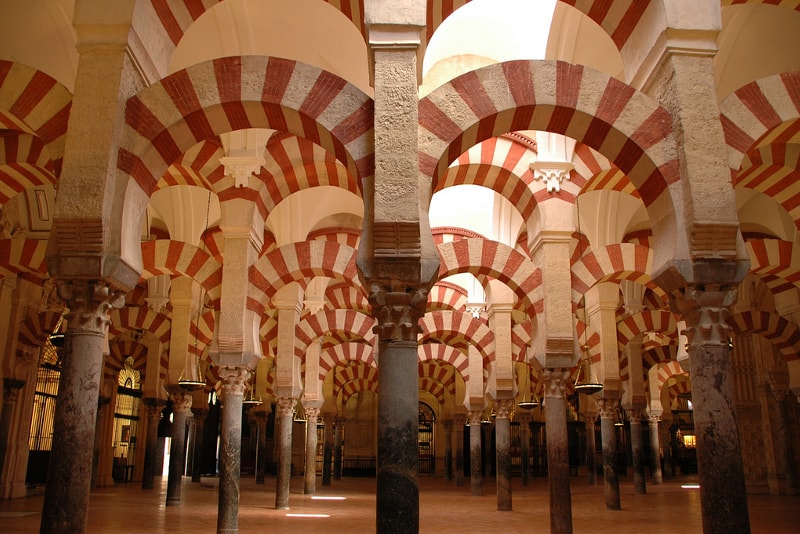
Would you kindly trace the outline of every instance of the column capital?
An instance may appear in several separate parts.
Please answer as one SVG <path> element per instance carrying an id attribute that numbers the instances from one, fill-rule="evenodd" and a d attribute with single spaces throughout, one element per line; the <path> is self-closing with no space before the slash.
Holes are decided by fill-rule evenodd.
<path id="1" fill-rule="evenodd" d="M 223 403 L 227 394 L 236 395 L 243 395 L 247 386 L 247 381 L 249 380 L 251 373 L 250 369 L 243 367 L 219 367 L 219 373 L 222 383 Z"/>
<path id="2" fill-rule="evenodd" d="M 685 334 L 690 345 L 697 344 L 727 346 L 730 328 L 726 321 L 730 312 L 730 308 L 736 302 L 737 292 L 736 287 L 707 284 L 703 286 L 690 286 L 681 291 L 673 292 L 673 299 L 675 304 L 680 311 L 683 319 L 686 323 Z"/>
<path id="3" fill-rule="evenodd" d="M 600 397 L 595 399 L 595 403 L 598 409 L 601 419 L 616 419 L 620 401 L 618 398 L 604 398 Z"/>
<path id="4" fill-rule="evenodd" d="M 660 416 L 652 414 L 651 413 L 648 417 L 649 424 L 652 426 L 657 426 L 660 421 Z"/>
<path id="5" fill-rule="evenodd" d="M 483 416 L 483 410 L 468 410 L 468 419 L 470 426 L 475 425 L 480 426 Z"/>
<path id="6" fill-rule="evenodd" d="M 632 407 L 630 408 L 626 408 L 626 411 L 629 417 L 630 422 L 634 424 L 641 424 L 642 419 L 644 415 L 644 409 L 640 407 Z"/>
<path id="7" fill-rule="evenodd" d="M 59 282 L 58 288 L 59 296 L 66 301 L 68 311 L 65 315 L 70 330 L 80 330 L 93 332 L 104 336 L 107 331 L 110 321 L 109 313 L 112 308 L 122 308 L 125 296 L 123 292 L 112 289 L 107 283 L 90 280 L 66 280 Z"/>
<path id="8" fill-rule="evenodd" d="M 297 399 L 289 397 L 280 397 L 276 399 L 276 416 L 281 417 L 291 416 L 294 414 L 294 410 L 297 400 Z"/>
<path id="9" fill-rule="evenodd" d="M 320 407 L 304 407 L 304 411 L 307 421 L 317 421 L 319 417 L 320 411 Z"/>
<path id="10" fill-rule="evenodd" d="M 170 387 L 169 396 L 173 404 L 173 412 L 187 412 L 190 410 L 192 403 L 192 394 L 179 386 L 176 387 Z"/>
<path id="11" fill-rule="evenodd" d="M 568 382 L 570 374 L 570 370 L 561 368 L 545 368 L 542 375 L 544 383 L 544 398 L 550 397 L 565 398 L 566 386 Z"/>
<path id="12" fill-rule="evenodd" d="M 428 294 L 428 288 L 419 288 L 415 290 L 403 291 L 398 288 L 388 288 L 382 284 L 372 283 L 369 298 L 373 314 L 378 324 L 374 328 L 381 342 L 391 340 L 412 341 L 416 343 L 417 335 L 420 330 L 418 323 L 419 319 L 424 315 Z"/>
<path id="13" fill-rule="evenodd" d="M 465 414 L 456 414 L 454 417 L 454 424 L 455 428 L 462 428 L 466 423 L 467 419 L 467 415 Z"/>
<path id="14" fill-rule="evenodd" d="M 528 411 L 524 410 L 520 410 L 515 412 L 515 416 L 517 421 L 521 424 L 526 426 L 530 423 L 532 419 L 532 414 Z"/>
<path id="15" fill-rule="evenodd" d="M 514 407 L 514 399 L 500 399 L 495 401 L 494 406 L 497 419 L 508 419 Z"/>
<path id="16" fill-rule="evenodd" d="M 442 426 L 444 431 L 446 432 L 450 432 L 453 430 L 454 426 L 454 422 L 451 418 L 450 420 L 445 420 L 441 421 Z"/>

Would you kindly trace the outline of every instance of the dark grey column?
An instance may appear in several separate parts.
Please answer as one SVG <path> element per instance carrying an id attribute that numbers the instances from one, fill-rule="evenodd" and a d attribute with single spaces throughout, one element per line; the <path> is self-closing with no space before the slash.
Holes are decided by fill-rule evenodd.
<path id="1" fill-rule="evenodd" d="M 528 486 L 530 482 L 530 422 L 532 417 L 529 411 L 522 409 L 517 413 L 517 420 L 520 424 L 521 456 L 521 481 L 523 486 Z"/>
<path id="2" fill-rule="evenodd" d="M 646 494 L 645 470 L 644 461 L 644 451 L 642 433 L 642 409 L 638 408 L 632 408 L 627 411 L 630 418 L 631 442 L 634 476 L 634 494 Z"/>
<path id="3" fill-rule="evenodd" d="M 187 413 L 191 410 L 192 394 L 180 386 L 168 386 L 168 390 L 173 404 L 173 419 L 172 424 L 169 467 L 166 502 L 166 506 L 181 505 L 182 480 L 185 467 L 185 453 L 186 449 L 185 442 Z"/>
<path id="4" fill-rule="evenodd" d="M 97 410 L 106 334 L 109 323 L 109 311 L 112 306 L 121 306 L 121 299 L 105 285 L 87 281 L 64 282 L 59 285 L 59 296 L 66 300 L 69 311 L 66 316 L 68 324 L 65 340 L 59 389 L 54 418 L 53 444 L 43 505 L 40 532 L 44 534 L 67 533 L 83 533 L 86 529 Z"/>
<path id="5" fill-rule="evenodd" d="M 194 428 L 192 473 L 191 481 L 199 483 L 202 479 L 204 447 L 205 423 L 209 410 L 204 407 L 200 408 L 192 408 L 192 412 L 194 421 Z"/>
<path id="6" fill-rule="evenodd" d="M 457 487 L 463 486 L 464 480 L 463 472 L 464 472 L 463 460 L 464 456 L 463 443 L 463 434 L 466 421 L 466 416 L 462 414 L 456 414 L 454 421 L 455 458 L 455 481 Z"/>
<path id="7" fill-rule="evenodd" d="M 546 429 L 546 438 L 548 469 L 548 477 L 550 493 L 550 508 L 551 534 L 572 534 L 571 495 L 569 465 L 568 439 L 565 388 L 570 375 L 569 370 L 563 369 L 543 369 Z"/>
<path id="8" fill-rule="evenodd" d="M 14 409 L 20 391 L 26 382 L 10 378 L 3 378 L 3 397 L 2 414 L 0 414 L 0 476 L 2 475 L 10 436 L 10 431 Z"/>
<path id="9" fill-rule="evenodd" d="M 91 484 L 92 488 L 96 488 L 98 484 L 97 480 L 99 469 L 99 463 L 104 439 L 103 432 L 106 415 L 111 399 L 106 397 L 98 397 L 98 407 L 95 426 L 95 435 L 92 462 L 92 480 Z"/>
<path id="10" fill-rule="evenodd" d="M 596 403 L 600 414 L 601 426 L 602 453 L 604 477 L 604 491 L 606 508 L 610 510 L 621 510 L 619 480 L 616 467 L 617 457 L 617 441 L 615 423 L 617 419 L 617 409 L 619 405 L 619 398 L 597 398 Z M 609 394 L 604 390 L 600 395 Z"/>
<path id="11" fill-rule="evenodd" d="M 587 480 L 589 485 L 592 486 L 596 485 L 596 450 L 595 427 L 596 414 L 593 413 L 587 414 L 585 423 L 586 427 L 586 446 Z"/>
<path id="12" fill-rule="evenodd" d="M 411 328 L 408 336 L 400 336 L 398 331 L 387 334 L 388 327 L 385 323 L 379 327 L 385 335 L 380 334 L 379 390 L 377 441 L 377 476 L 376 531 L 381 534 L 392 533 L 417 533 L 419 528 L 418 451 L 418 363 L 416 329 Z"/>
<path id="13" fill-rule="evenodd" d="M 291 478 L 291 458 L 293 417 L 296 398 L 276 398 L 276 428 L 275 437 L 277 444 L 277 461 L 276 494 L 275 509 L 288 509 Z"/>
<path id="14" fill-rule="evenodd" d="M 514 403 L 514 399 L 500 399 L 495 402 L 496 417 L 495 422 L 495 442 L 497 501 L 497 511 L 512 511 L 511 464 L 510 414 Z"/>
<path id="15" fill-rule="evenodd" d="M 482 462 L 481 433 L 482 410 L 470 410 L 468 414 L 470 426 L 470 470 L 471 496 L 482 496 Z"/>
<path id="16" fill-rule="evenodd" d="M 659 441 L 665 445 L 662 446 L 663 458 L 663 464 L 662 475 L 664 479 L 670 479 L 675 476 L 675 467 L 672 455 L 672 441 L 670 433 L 669 425 L 665 425 L 659 420 Z"/>
<path id="17" fill-rule="evenodd" d="M 492 441 L 492 431 L 494 428 L 494 421 L 490 420 L 488 421 L 484 420 L 481 424 L 481 427 L 484 437 L 482 453 L 483 454 L 482 465 L 482 475 L 491 476 L 491 471 L 493 467 L 494 461 L 492 457 L 491 445 Z"/>
<path id="18" fill-rule="evenodd" d="M 317 439 L 317 422 L 320 409 L 316 407 L 306 407 L 305 412 L 307 429 L 306 436 L 305 466 L 304 473 L 304 494 L 314 494 L 316 491 L 316 471 Z"/>
<path id="19" fill-rule="evenodd" d="M 147 425 L 145 441 L 145 449 L 142 484 L 142 489 L 153 489 L 156 468 L 156 464 L 158 435 L 158 428 L 164 404 L 162 399 L 152 397 L 143 399 L 146 409 Z"/>
<path id="20" fill-rule="evenodd" d="M 445 449 L 444 453 L 445 473 L 445 478 L 449 481 L 453 480 L 453 456 L 452 452 L 453 430 L 453 420 L 446 420 L 441 422 L 444 432 L 444 437 Z"/>
<path id="21" fill-rule="evenodd" d="M 703 528 L 705 533 L 724 532 L 750 533 L 750 527 L 742 457 L 737 426 L 729 342 L 728 309 L 736 300 L 735 288 L 706 284 L 686 288 L 682 296 L 676 297 L 687 327 L 685 331 L 688 341 L 693 408 Z"/>
<path id="22" fill-rule="evenodd" d="M 266 427 L 268 415 L 266 411 L 260 408 L 255 414 L 258 433 L 258 441 L 256 459 L 256 467 L 255 480 L 257 484 L 263 484 L 265 480 L 267 453 Z"/>
<path id="23" fill-rule="evenodd" d="M 242 420 L 242 401 L 247 382 L 250 377 L 250 370 L 240 367 L 220 367 L 219 372 L 222 384 L 222 421 L 220 439 L 219 481 L 217 534 L 238 534 L 238 512 L 240 489 L 241 448 Z"/>
<path id="24" fill-rule="evenodd" d="M 781 462 L 786 478 L 785 489 L 786 493 L 790 495 L 794 495 L 796 490 L 795 463 L 795 459 L 792 450 L 792 436 L 789 428 L 790 420 L 787 411 L 786 402 L 796 402 L 796 397 L 790 394 L 788 388 L 788 384 L 776 384 L 774 381 L 771 386 L 777 410 L 778 427 L 777 429 L 778 451 L 781 456 Z"/>
<path id="25" fill-rule="evenodd" d="M 652 483 L 655 485 L 661 485 L 663 482 L 662 476 L 659 431 L 659 417 L 655 415 L 648 415 L 651 454 L 652 468 Z"/>
<path id="26" fill-rule="evenodd" d="M 343 441 L 344 430 L 344 426 L 346 422 L 346 417 L 335 417 L 335 431 L 333 457 L 333 480 L 340 480 L 342 473 L 343 449 L 344 439 Z"/>
<path id="27" fill-rule="evenodd" d="M 324 430 L 323 437 L 324 441 L 323 448 L 323 459 L 322 482 L 323 486 L 331 486 L 332 470 L 332 461 L 334 445 L 334 421 L 335 419 L 333 415 L 326 415 L 323 420 L 324 422 Z"/>

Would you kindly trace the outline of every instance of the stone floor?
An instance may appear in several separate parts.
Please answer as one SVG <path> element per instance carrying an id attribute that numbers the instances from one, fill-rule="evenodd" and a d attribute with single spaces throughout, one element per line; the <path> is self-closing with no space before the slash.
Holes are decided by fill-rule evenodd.
<path id="1" fill-rule="evenodd" d="M 274 477 L 259 487 L 248 477 L 242 481 L 239 522 L 240 532 L 305 533 L 374 532 L 374 478 L 345 478 L 325 488 L 318 482 L 316 497 L 335 497 L 339 499 L 320 500 L 302 494 L 302 477 L 292 478 L 291 510 L 274 510 Z M 513 511 L 497 512 L 493 479 L 484 479 L 483 497 L 470 497 L 468 478 L 462 488 L 443 479 L 422 477 L 420 481 L 420 533 L 549 533 L 548 490 L 546 478 L 536 478 L 525 488 L 517 478 L 513 482 Z M 89 510 L 88 533 L 206 533 L 215 531 L 217 503 L 216 479 L 204 478 L 202 483 L 193 483 L 186 477 L 182 487 L 182 505 L 165 507 L 166 483 L 165 477 L 153 490 L 143 491 L 137 483 L 127 483 L 92 491 Z M 701 532 L 699 490 L 681 488 L 684 483 L 696 482 L 690 477 L 671 479 L 661 486 L 648 486 L 648 495 L 634 495 L 631 481 L 623 479 L 621 486 L 622 511 L 605 510 L 602 484 L 590 487 L 583 478 L 574 477 L 571 482 L 574 533 L 656 534 Z M 752 534 L 800 533 L 800 496 L 749 495 L 748 499 Z M 0 502 L 0 532 L 17 533 L 39 532 L 43 496 L 41 490 L 26 498 Z"/>

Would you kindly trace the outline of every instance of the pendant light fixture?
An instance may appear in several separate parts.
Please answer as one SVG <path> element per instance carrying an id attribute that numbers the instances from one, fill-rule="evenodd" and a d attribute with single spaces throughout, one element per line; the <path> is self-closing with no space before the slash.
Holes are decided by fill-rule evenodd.
<path id="1" fill-rule="evenodd" d="M 578 371 L 574 385 L 574 389 L 579 392 L 589 395 L 594 394 L 602 390 L 603 386 L 595 379 L 589 353 L 589 349 L 587 337 L 589 318 L 585 303 L 585 296 L 584 298 L 584 318 L 583 341 L 580 345 L 578 357 Z M 583 258 L 583 242 L 580 223 L 580 216 L 578 199 L 576 196 L 576 207 L 578 236 L 579 258 Z"/>

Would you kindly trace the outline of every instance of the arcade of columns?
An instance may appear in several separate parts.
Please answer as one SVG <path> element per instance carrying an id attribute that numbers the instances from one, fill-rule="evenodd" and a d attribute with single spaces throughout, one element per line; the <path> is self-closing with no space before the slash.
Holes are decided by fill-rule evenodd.
<path id="1" fill-rule="evenodd" d="M 500 62 L 466 73 L 420 97 L 420 57 L 436 27 L 423 0 L 365 1 L 363 18 L 355 20 L 367 44 L 373 96 L 326 70 L 289 59 L 251 55 L 213 59 L 166 75 L 167 57 L 191 23 L 163 24 L 163 5 L 77 0 L 74 21 L 79 57 L 73 92 L 28 66 L 3 60 L 0 93 L 6 166 L 24 163 L 40 174 L 4 175 L 4 260 L 0 290 L 3 399 L 0 439 L 4 498 L 23 496 L 28 435 L 39 348 L 65 308 L 66 328 L 54 432 L 41 532 L 84 532 L 91 484 L 110 484 L 111 453 L 101 443 L 110 431 L 117 375 L 131 351 L 143 378 L 144 414 L 134 480 L 153 488 L 158 417 L 168 398 L 174 414 L 166 505 L 180 504 L 187 421 L 201 435 L 211 388 L 222 398 L 217 532 L 237 533 L 243 400 L 251 387 L 274 405 L 276 508 L 289 508 L 294 415 L 301 410 L 307 421 L 304 491 L 315 492 L 316 420 L 324 422 L 324 485 L 341 474 L 347 398 L 375 392 L 376 532 L 417 532 L 419 400 L 436 405 L 447 478 L 462 486 L 464 457 L 471 463 L 470 492 L 482 494 L 481 421 L 494 410 L 497 510 L 511 510 L 511 418 L 523 423 L 523 459 L 532 416 L 546 423 L 551 532 L 572 532 L 567 420 L 581 352 L 587 351 L 602 391 L 579 399 L 590 451 L 594 449 L 594 422 L 599 417 L 605 502 L 609 509 L 621 508 L 615 425 L 622 408 L 630 420 L 635 489 L 646 493 L 645 457 L 662 455 L 674 393 L 691 390 L 704 532 L 746 532 L 748 485 L 776 493 L 794 492 L 798 446 L 795 395 L 800 393 L 794 239 L 741 229 L 732 183 L 760 191 L 747 174 L 779 143 L 788 167 L 800 111 L 800 73 L 783 73 L 749 85 L 718 102 L 713 63 L 721 21 L 719 1 L 626 3 L 624 23 L 605 18 L 599 2 L 569 2 L 614 36 L 625 66 L 625 81 L 585 66 L 556 60 Z M 458 228 L 430 228 L 428 209 L 433 192 L 468 182 L 493 189 L 515 207 L 523 222 L 507 244 Z M 340 188 L 364 201 L 360 230 L 346 217 L 330 217 L 327 224 L 280 232 L 270 218 L 288 196 L 316 185 Z M 43 183 L 51 202 L 57 185 L 52 224 L 44 238 L 13 236 L 14 208 L 25 201 L 10 191 L 35 190 Z M 475 306 L 447 276 L 472 273 L 484 287 L 486 302 Z M 157 222 L 172 186 L 192 186 L 181 214 Z M 175 44 L 159 52 L 130 37 L 145 28 Z M 640 221 L 608 222 L 608 211 L 635 205 Z M 269 407 L 252 410 L 262 453 Z M 536 416 L 515 407 L 536 392 L 545 402 Z M 656 464 L 649 481 L 658 485 L 666 474 Z M 194 389 L 179 384 L 190 376 L 206 383 Z M 438 1 L 431 3 L 439 18 L 449 15 Z M 470 451 L 461 450 L 464 431 L 470 435 Z M 594 483 L 594 456 L 589 455 L 589 478 Z M 790 217 L 798 217 L 776 193 Z"/>

